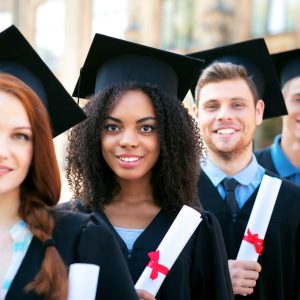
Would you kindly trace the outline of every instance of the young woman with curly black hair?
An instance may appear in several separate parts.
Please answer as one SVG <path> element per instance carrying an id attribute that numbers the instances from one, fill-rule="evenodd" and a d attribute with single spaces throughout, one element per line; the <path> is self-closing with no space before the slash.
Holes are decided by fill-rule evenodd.
<path id="1" fill-rule="evenodd" d="M 218 299 L 233 299 L 223 241 L 216 219 L 209 213 L 202 211 L 197 198 L 197 186 L 199 163 L 203 147 L 195 122 L 177 98 L 166 90 L 165 85 L 160 86 L 148 79 L 146 84 L 140 75 L 136 80 L 129 79 L 127 74 L 125 80 L 120 80 L 100 89 L 90 100 L 84 109 L 88 119 L 74 127 L 70 134 L 67 159 L 67 178 L 74 192 L 73 208 L 90 212 L 97 218 L 106 222 L 111 228 L 119 242 L 135 283 L 149 261 L 148 252 L 155 251 L 183 205 L 194 207 L 201 212 L 203 220 L 183 250 L 166 277 L 156 297 L 161 300 Z M 136 77 L 137 69 L 142 66 L 135 61 L 141 56 L 126 57 L 125 61 L 130 61 L 130 68 Z M 158 63 L 157 58 L 142 56 L 143 65 L 149 58 L 151 65 Z M 84 85 L 84 75 L 82 74 L 80 85 Z M 111 63 L 106 71 L 113 69 Z M 105 47 L 103 40 L 100 46 Z"/>
<path id="2" fill-rule="evenodd" d="M 107 129 L 107 124 L 111 110 L 120 103 L 122 98 L 129 92 L 145 94 L 152 100 L 154 108 L 153 118 L 155 118 L 155 127 L 154 120 L 147 121 L 145 126 L 149 132 L 145 132 L 144 136 L 149 136 L 153 130 L 159 135 L 160 150 L 157 144 L 159 154 L 158 161 L 153 164 L 151 180 L 154 205 L 175 216 L 184 204 L 191 206 L 198 204 L 195 187 L 199 173 L 198 162 L 200 158 L 202 146 L 197 131 L 197 126 L 179 101 L 163 93 L 157 88 L 136 83 L 127 83 L 108 88 L 95 95 L 85 107 L 85 111 L 88 116 L 88 120 L 73 128 L 69 137 L 67 176 L 73 188 L 76 198 L 80 199 L 85 208 L 90 211 L 102 210 L 116 198 L 122 189 L 114 170 L 108 163 L 101 148 L 101 133 L 120 130 L 117 128 Z M 111 120 L 116 128 L 118 122 Z M 128 170 L 133 174 L 134 169 Z"/>

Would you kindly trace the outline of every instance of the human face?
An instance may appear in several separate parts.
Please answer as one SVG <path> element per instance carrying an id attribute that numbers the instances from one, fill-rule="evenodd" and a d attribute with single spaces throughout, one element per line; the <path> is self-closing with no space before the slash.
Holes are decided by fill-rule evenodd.
<path id="1" fill-rule="evenodd" d="M 283 90 L 285 101 L 286 106 L 288 111 L 288 115 L 283 117 L 283 133 L 288 134 L 291 139 L 300 142 L 300 77 L 296 77 L 288 82 L 286 87 Z"/>
<path id="2" fill-rule="evenodd" d="M 260 99 L 255 107 L 254 100 L 251 92 L 246 82 L 242 79 L 232 79 L 209 83 L 205 85 L 201 88 L 199 96 L 198 115 L 198 122 L 201 134 L 210 152 L 225 159 L 231 159 L 241 157 L 239 154 L 249 153 L 247 156 L 241 155 L 248 158 L 252 151 L 252 142 L 255 132 L 256 126 L 262 122 L 264 104 Z"/>
<path id="3" fill-rule="evenodd" d="M 156 116 L 153 105 L 150 98 L 141 91 L 128 91 L 118 100 L 109 113 L 105 121 L 103 130 L 101 132 L 101 143 L 103 158 L 119 180 L 139 180 L 145 178 L 150 181 L 152 168 L 156 163 L 158 159 L 160 151 L 160 144 L 157 129 L 157 125 Z"/>
<path id="4" fill-rule="evenodd" d="M 0 91 L 0 109 L 1 113 L 0 124 L 0 197 L 3 198 L 5 196 L 19 197 L 20 186 L 26 177 L 31 163 L 33 154 L 32 131 L 28 117 L 24 107 L 18 98 L 17 98 L 11 94 Z"/>

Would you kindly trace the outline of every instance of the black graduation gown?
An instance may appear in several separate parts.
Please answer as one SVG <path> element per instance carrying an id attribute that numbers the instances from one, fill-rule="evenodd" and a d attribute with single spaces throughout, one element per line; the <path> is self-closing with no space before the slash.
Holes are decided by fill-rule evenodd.
<path id="1" fill-rule="evenodd" d="M 281 186 L 268 228 L 266 233 L 262 255 L 257 261 L 263 266 L 253 294 L 246 297 L 246 299 L 267 300 L 285 300 L 300 299 L 300 188 L 289 182 L 284 180 Z M 255 200 L 258 190 L 258 188 L 241 209 L 240 213 L 234 223 L 231 215 L 230 210 L 226 203 L 221 197 L 216 189 L 204 171 L 202 171 L 199 179 L 198 190 L 199 199 L 205 209 L 214 212 L 221 226 L 226 246 L 228 256 L 231 260 L 236 258 Z M 235 299 L 244 299 L 244 296 L 236 296 Z M 272 173 L 266 172 L 267 176 Z"/>
<path id="2" fill-rule="evenodd" d="M 202 215 L 203 220 L 185 247 L 166 277 L 156 297 L 157 300 L 187 300 L 191 299 L 204 300 L 222 300 L 233 299 L 232 291 L 229 274 L 226 253 L 223 239 L 219 225 L 215 217 L 209 213 L 203 212 Z M 137 281 L 149 261 L 148 253 L 156 250 L 161 241 L 171 225 L 174 219 L 161 210 L 150 224 L 137 239 L 133 246 L 133 250 L 129 253 L 125 243 L 118 234 L 104 214 L 101 212 L 92 214 L 100 221 L 104 219 L 112 229 L 120 245 L 127 262 L 134 282 L 138 282 Z"/>
<path id="3" fill-rule="evenodd" d="M 100 272 L 96 300 L 102 299 L 109 300 L 117 299 L 138 300 L 129 272 L 118 245 L 115 239 L 106 224 L 101 224 L 95 225 L 90 219 L 90 215 L 65 211 L 55 211 L 55 228 L 53 236 L 56 246 L 66 265 L 78 262 L 85 263 L 93 263 L 100 266 Z M 6 296 L 5 300 L 36 300 L 44 298 L 33 293 L 25 293 L 24 289 L 27 284 L 32 281 L 39 270 L 44 256 L 44 249 L 39 239 L 33 238 L 27 252 Z"/>
<path id="4" fill-rule="evenodd" d="M 255 153 L 258 163 L 266 169 L 278 175 L 280 175 L 279 174 L 273 162 L 271 154 L 271 147 L 269 147 L 256 151 Z"/>

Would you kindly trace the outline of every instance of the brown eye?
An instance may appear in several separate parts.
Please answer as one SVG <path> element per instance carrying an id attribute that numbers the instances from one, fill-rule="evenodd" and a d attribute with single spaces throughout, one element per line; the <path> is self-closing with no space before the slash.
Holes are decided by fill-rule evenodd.
<path id="1" fill-rule="evenodd" d="M 118 126 L 114 124 L 109 124 L 105 126 L 104 129 L 111 132 L 114 132 L 119 130 Z"/>
<path id="2" fill-rule="evenodd" d="M 149 125 L 145 125 L 141 127 L 141 131 L 145 133 L 149 133 L 153 131 L 154 129 L 154 127 Z"/>

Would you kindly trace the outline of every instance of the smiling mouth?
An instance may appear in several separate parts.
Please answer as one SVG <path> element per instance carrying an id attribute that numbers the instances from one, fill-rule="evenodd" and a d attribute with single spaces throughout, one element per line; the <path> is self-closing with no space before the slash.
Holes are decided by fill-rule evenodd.
<path id="1" fill-rule="evenodd" d="M 237 131 L 231 128 L 226 128 L 224 129 L 219 129 L 215 131 L 215 132 L 219 134 L 224 135 L 232 134 L 236 132 Z"/>
<path id="2" fill-rule="evenodd" d="M 138 161 L 142 159 L 142 157 L 118 157 L 121 161 L 129 163 Z"/>
<path id="3" fill-rule="evenodd" d="M 0 168 L 0 175 L 3 175 L 8 173 L 13 170 L 9 168 Z"/>

